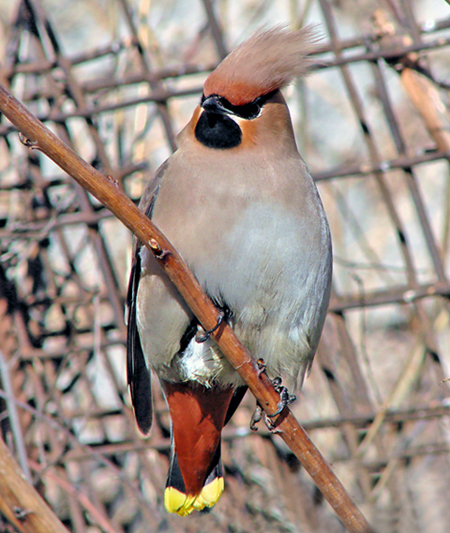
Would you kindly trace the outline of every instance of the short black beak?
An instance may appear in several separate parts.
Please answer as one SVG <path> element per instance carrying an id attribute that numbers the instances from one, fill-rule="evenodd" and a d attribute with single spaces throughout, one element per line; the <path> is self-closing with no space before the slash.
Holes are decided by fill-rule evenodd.
<path id="1" fill-rule="evenodd" d="M 215 94 L 204 99 L 202 103 L 201 102 L 201 107 L 206 111 L 211 113 L 220 114 L 229 114 L 229 112 L 221 103 L 221 98 Z"/>

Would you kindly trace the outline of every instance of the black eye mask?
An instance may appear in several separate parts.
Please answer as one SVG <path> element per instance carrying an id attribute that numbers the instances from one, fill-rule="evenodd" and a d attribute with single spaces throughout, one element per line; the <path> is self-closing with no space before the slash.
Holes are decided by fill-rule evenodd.
<path id="1" fill-rule="evenodd" d="M 279 91 L 277 89 L 265 95 L 260 96 L 252 102 L 237 106 L 233 105 L 224 97 L 217 95 L 211 95 L 207 98 L 213 97 L 217 105 L 223 108 L 223 110 L 228 111 L 232 114 L 244 119 L 251 120 L 258 117 L 264 104 L 275 94 Z M 207 99 L 203 94 L 202 96 L 201 103 L 202 107 Z M 209 106 L 206 102 L 205 110 Z"/>

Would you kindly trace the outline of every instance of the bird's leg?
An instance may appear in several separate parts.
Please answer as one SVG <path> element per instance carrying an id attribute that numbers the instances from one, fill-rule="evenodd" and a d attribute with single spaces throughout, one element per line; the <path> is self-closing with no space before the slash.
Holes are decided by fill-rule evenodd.
<path id="1" fill-rule="evenodd" d="M 267 417 L 272 418 L 280 414 L 286 406 L 292 404 L 296 399 L 296 395 L 290 395 L 288 389 L 284 386 L 281 385 L 282 381 L 281 377 L 277 377 L 272 380 L 272 384 L 276 392 L 280 393 L 280 400 L 278 404 L 277 403 L 277 408 L 276 412 L 272 414 L 268 414 Z"/>
<path id="2" fill-rule="evenodd" d="M 262 417 L 263 410 L 259 403 L 257 403 L 255 409 L 255 410 L 251 418 L 250 424 L 249 428 L 253 431 L 257 431 L 258 429 L 257 425 L 260 421 Z"/>
<path id="3" fill-rule="evenodd" d="M 257 367 L 257 372 L 259 378 L 266 370 L 266 365 L 263 359 L 261 358 L 259 358 L 256 363 Z"/>
<path id="4" fill-rule="evenodd" d="M 252 415 L 249 428 L 253 431 L 257 431 L 258 429 L 257 425 L 260 421 L 262 417 L 263 411 L 261 405 L 257 402 L 255 409 Z M 266 366 L 264 361 L 261 357 L 256 361 L 258 377 L 266 371 Z"/>
<path id="5" fill-rule="evenodd" d="M 196 339 L 195 339 L 197 343 L 203 343 L 209 339 L 212 333 L 216 331 L 222 323 L 225 317 L 225 312 L 221 311 L 220 311 L 217 317 L 217 321 L 215 325 L 211 330 L 204 332 L 204 334 L 198 335 L 197 334 Z"/>
<path id="6" fill-rule="evenodd" d="M 284 408 L 294 402 L 296 399 L 296 395 L 290 395 L 288 389 L 280 384 L 282 383 L 282 377 L 275 377 L 271 382 L 276 392 L 280 394 L 280 400 L 277 405 L 277 409 L 275 413 L 269 415 L 265 413 L 265 423 L 270 432 L 274 430 L 274 429 L 270 420 L 281 413 Z M 251 418 L 250 425 L 250 429 L 253 431 L 257 431 L 257 425 L 261 420 L 263 412 L 261 405 L 257 402 L 255 410 Z M 266 365 L 263 359 L 259 358 L 256 363 L 258 375 L 259 376 L 266 371 Z"/>

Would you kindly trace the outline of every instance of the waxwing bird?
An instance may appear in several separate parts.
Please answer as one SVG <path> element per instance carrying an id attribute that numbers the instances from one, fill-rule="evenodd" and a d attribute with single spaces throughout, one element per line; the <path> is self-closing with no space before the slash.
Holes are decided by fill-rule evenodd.
<path id="1" fill-rule="evenodd" d="M 309 53 L 314 49 L 316 38 L 311 26 L 295 32 L 278 27 L 257 33 L 224 59 L 205 81 L 203 95 L 190 121 L 177 138 L 178 149 L 160 168 L 144 193 L 141 208 L 167 236 L 241 341 L 255 358 L 263 358 L 270 377 L 284 375 L 300 385 L 311 364 L 321 333 L 329 299 L 332 265 L 330 233 L 320 197 L 304 162 L 297 150 L 288 109 L 280 89 L 307 70 Z M 147 434 L 152 422 L 150 370 L 158 376 L 169 408 L 172 437 L 171 458 L 164 498 L 167 510 L 183 515 L 214 505 L 222 493 L 224 484 L 220 453 L 221 432 L 246 392 L 243 382 L 198 322 L 151 253 L 139 243 L 135 243 L 128 297 L 128 379 L 138 427 Z"/>

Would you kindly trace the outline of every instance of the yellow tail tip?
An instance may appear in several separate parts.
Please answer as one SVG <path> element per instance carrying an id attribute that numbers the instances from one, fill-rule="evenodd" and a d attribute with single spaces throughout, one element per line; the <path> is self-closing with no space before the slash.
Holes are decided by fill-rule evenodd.
<path id="1" fill-rule="evenodd" d="M 181 516 L 186 516 L 190 514 L 195 510 L 200 511 L 206 507 L 212 507 L 219 499 L 224 489 L 224 481 L 223 477 L 219 477 L 203 487 L 199 495 L 187 495 L 172 487 L 166 487 L 164 495 L 164 501 L 165 507 L 168 512 L 175 513 Z"/>
<path id="2" fill-rule="evenodd" d="M 180 514 L 178 515 L 182 516 L 187 516 L 194 510 L 193 503 L 196 497 L 194 496 L 187 495 L 172 487 L 166 487 L 164 494 L 164 501 L 165 507 L 168 512 Z"/>
<path id="3" fill-rule="evenodd" d="M 194 507 L 199 511 L 205 507 L 212 507 L 219 499 L 224 489 L 224 477 L 218 477 L 208 484 L 204 486 L 201 492 L 197 497 L 194 503 Z"/>

